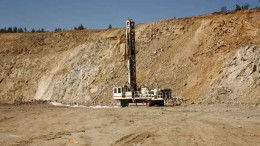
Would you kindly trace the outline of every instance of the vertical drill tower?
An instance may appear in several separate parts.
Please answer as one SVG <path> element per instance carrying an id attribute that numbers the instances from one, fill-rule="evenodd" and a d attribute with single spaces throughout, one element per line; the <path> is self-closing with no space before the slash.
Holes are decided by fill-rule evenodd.
<path id="1" fill-rule="evenodd" d="M 132 98 L 134 98 L 134 91 L 138 90 L 137 89 L 136 78 L 136 66 L 135 49 L 135 33 L 134 29 L 135 27 L 135 23 L 132 19 L 128 19 L 126 22 L 126 38 L 125 55 L 125 59 L 127 60 L 128 74 L 128 82 L 130 86 L 130 90 L 132 91 Z"/>

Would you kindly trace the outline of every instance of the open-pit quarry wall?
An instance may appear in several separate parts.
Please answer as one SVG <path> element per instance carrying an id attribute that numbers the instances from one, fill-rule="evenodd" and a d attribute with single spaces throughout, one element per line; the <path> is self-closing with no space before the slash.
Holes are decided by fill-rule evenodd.
<path id="1" fill-rule="evenodd" d="M 260 103 L 260 11 L 244 11 L 240 12 L 225 14 L 213 14 L 188 18 L 173 19 L 169 19 L 157 22 L 136 25 L 137 72 L 137 82 L 139 86 L 157 87 L 156 86 L 172 88 L 174 96 L 185 99 L 189 103 L 251 103 L 255 104 Z M 115 103 L 112 98 L 112 87 L 125 84 L 127 80 L 127 73 L 124 58 L 125 30 L 123 29 L 99 30 L 67 31 L 44 33 L 10 33 L 0 34 L 0 102 L 5 103 L 10 103 L 37 100 L 54 100 L 74 103 L 107 104 Z"/>

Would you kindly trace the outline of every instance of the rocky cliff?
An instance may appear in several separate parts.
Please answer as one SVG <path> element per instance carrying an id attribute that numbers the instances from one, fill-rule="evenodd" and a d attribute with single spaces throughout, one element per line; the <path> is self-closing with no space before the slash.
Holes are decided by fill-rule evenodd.
<path id="1" fill-rule="evenodd" d="M 213 14 L 188 18 L 173 19 L 169 19 L 158 22 L 140 24 L 136 26 L 137 72 L 138 86 L 145 86 L 154 87 L 158 86 L 172 88 L 175 96 L 186 99 L 189 103 L 193 102 L 198 103 L 220 103 L 224 102 L 239 103 L 260 103 L 260 11 L 244 11 L 242 12 L 223 14 Z M 123 29 L 99 30 L 70 31 L 43 33 L 0 34 L 0 102 L 7 103 L 36 100 L 55 100 L 67 102 L 108 104 L 115 103 L 112 99 L 112 87 L 125 84 L 127 80 L 127 74 L 124 59 L 124 46 L 125 30 Z"/>

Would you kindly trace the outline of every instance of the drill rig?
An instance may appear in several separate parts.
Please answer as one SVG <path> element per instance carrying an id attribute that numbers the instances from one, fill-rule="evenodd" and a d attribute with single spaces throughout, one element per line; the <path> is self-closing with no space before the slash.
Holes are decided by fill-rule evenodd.
<path id="1" fill-rule="evenodd" d="M 135 41 L 135 23 L 132 19 L 128 19 L 126 22 L 126 28 L 125 49 L 125 60 L 127 61 L 128 77 L 128 84 L 120 87 L 114 87 L 113 90 L 113 99 L 118 100 L 119 100 L 122 107 L 125 107 L 129 105 L 129 103 L 145 103 L 151 106 L 155 105 L 160 106 L 164 106 L 165 101 L 166 101 L 171 98 L 172 91 L 169 89 L 158 88 L 150 90 L 148 88 L 144 87 L 139 88 L 137 87 L 136 76 L 136 72 Z"/>

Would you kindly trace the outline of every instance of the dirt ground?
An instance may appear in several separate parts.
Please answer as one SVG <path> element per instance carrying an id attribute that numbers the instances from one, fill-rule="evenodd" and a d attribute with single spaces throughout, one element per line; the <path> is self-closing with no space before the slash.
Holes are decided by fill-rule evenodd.
<path id="1" fill-rule="evenodd" d="M 38 105 L 22 105 L 18 106 L 12 105 L 0 105 L 0 145 L 82 145 L 103 146 L 107 145 L 118 146 L 125 145 L 136 146 L 167 145 L 171 146 L 190 145 L 227 145 L 246 146 L 260 146 L 260 108 L 256 106 L 239 106 L 217 105 L 199 105 L 171 107 L 137 107 L 133 106 L 126 108 L 86 108 L 64 107 L 56 107 L 43 104 Z"/>

